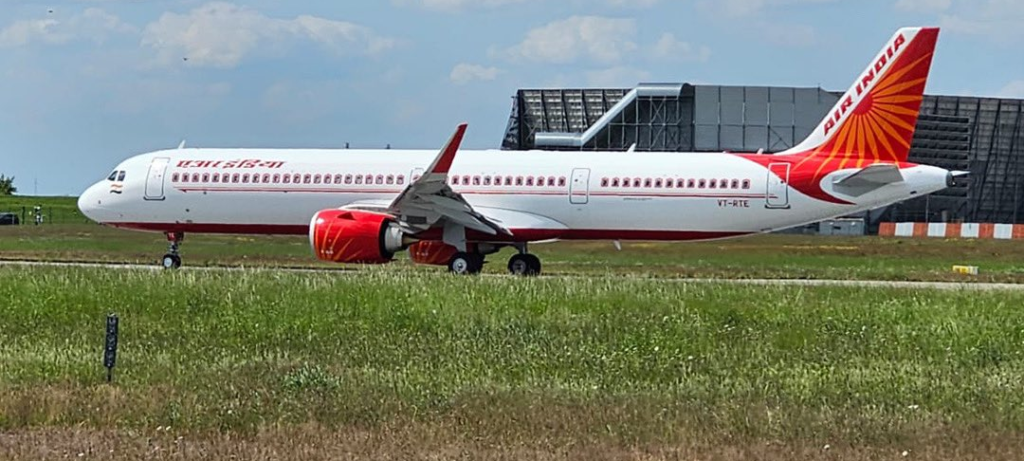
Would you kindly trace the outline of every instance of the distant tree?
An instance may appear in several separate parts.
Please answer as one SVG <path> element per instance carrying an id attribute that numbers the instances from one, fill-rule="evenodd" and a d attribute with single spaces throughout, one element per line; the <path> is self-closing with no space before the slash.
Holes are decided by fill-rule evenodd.
<path id="1" fill-rule="evenodd" d="M 8 178 L 4 175 L 0 175 L 0 196 L 7 196 L 12 195 L 17 192 L 17 188 L 13 184 L 14 178 L 13 176 Z"/>

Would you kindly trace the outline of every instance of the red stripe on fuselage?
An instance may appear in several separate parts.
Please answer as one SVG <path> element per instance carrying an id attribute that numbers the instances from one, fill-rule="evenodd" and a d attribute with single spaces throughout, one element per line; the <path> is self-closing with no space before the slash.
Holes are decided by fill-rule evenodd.
<path id="1" fill-rule="evenodd" d="M 512 229 L 513 237 L 493 236 L 476 232 L 471 230 L 467 231 L 467 239 L 474 241 L 501 242 L 524 242 L 556 239 L 571 240 L 646 240 L 679 241 L 710 240 L 749 235 L 753 232 L 696 231 L 634 230 L 610 229 Z M 169 223 L 103 223 L 118 228 L 158 232 L 210 233 L 219 234 L 297 235 L 307 235 L 310 227 L 303 225 L 239 224 Z M 425 240 L 441 239 L 440 230 L 430 230 L 416 236 Z"/>

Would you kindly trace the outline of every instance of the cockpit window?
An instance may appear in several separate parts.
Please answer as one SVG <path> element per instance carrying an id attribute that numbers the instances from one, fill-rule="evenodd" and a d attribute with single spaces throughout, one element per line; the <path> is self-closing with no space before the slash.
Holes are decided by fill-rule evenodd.
<path id="1" fill-rule="evenodd" d="M 109 175 L 107 179 L 108 181 L 112 181 L 116 180 L 118 173 L 119 172 L 115 170 Z"/>
<path id="2" fill-rule="evenodd" d="M 117 181 L 119 181 L 120 182 L 125 180 L 126 172 L 124 171 L 120 171 L 118 175 Z"/>

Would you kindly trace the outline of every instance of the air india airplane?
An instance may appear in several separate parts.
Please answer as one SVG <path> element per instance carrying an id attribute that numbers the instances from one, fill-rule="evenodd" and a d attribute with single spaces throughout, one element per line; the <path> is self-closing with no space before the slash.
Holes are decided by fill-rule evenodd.
<path id="1" fill-rule="evenodd" d="M 532 242 L 581 239 L 692 241 L 727 238 L 774 231 L 885 206 L 950 187 L 961 173 L 906 161 L 938 35 L 938 28 L 903 28 L 892 37 L 808 138 L 793 148 L 775 155 L 733 153 L 512 151 L 459 151 L 466 127 L 463 123 L 439 152 L 417 150 L 197 149 L 182 147 L 130 157 L 81 195 L 78 208 L 91 219 L 113 227 L 165 233 L 171 245 L 161 264 L 167 269 L 181 266 L 179 246 L 187 233 L 284 234 L 307 235 L 317 258 L 340 263 L 382 264 L 392 260 L 396 252 L 407 250 L 415 263 L 445 266 L 455 274 L 475 274 L 483 268 L 485 256 L 509 246 L 517 250 L 507 264 L 511 274 L 539 275 L 542 262 L 527 250 Z"/>

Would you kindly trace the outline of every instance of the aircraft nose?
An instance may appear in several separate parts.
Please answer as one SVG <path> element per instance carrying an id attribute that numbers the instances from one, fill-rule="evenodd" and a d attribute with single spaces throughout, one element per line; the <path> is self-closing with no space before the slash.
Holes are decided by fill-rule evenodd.
<path id="1" fill-rule="evenodd" d="M 81 194 L 78 200 L 78 207 L 84 216 L 96 222 L 102 222 L 100 214 L 100 207 L 103 205 L 102 200 L 102 196 L 99 191 L 100 184 L 94 184 Z"/>

